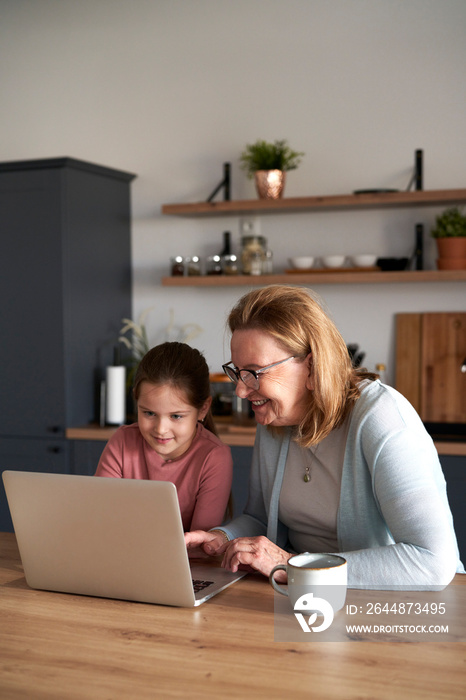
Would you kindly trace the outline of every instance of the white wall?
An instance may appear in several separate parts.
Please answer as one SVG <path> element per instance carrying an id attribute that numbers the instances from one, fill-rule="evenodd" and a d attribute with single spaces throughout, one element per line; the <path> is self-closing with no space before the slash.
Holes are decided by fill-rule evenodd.
<path id="1" fill-rule="evenodd" d="M 69 156 L 137 173 L 133 186 L 133 233 L 134 315 L 155 304 L 147 324 L 152 343 L 161 341 L 172 307 L 178 327 L 194 321 L 206 329 L 193 343 L 204 350 L 213 372 L 229 357 L 224 331 L 225 314 L 245 288 L 194 290 L 161 288 L 160 277 L 167 273 L 169 256 L 180 253 L 207 255 L 218 251 L 223 230 L 231 230 L 239 246 L 239 218 L 185 219 L 160 216 L 161 203 L 205 200 L 221 178 L 223 161 L 232 161 L 232 198 L 255 197 L 253 185 L 237 167 L 243 145 L 258 139 L 287 138 L 292 147 L 307 153 L 300 168 L 288 174 L 287 196 L 339 194 L 366 187 L 407 188 L 417 147 L 424 149 L 425 189 L 466 187 L 466 3 L 462 0 L 184 0 L 0 0 L 0 157 L 0 161 Z M 428 230 L 437 211 L 429 209 L 261 217 L 262 234 L 267 237 L 278 268 L 285 267 L 288 254 L 374 252 L 380 255 L 408 255 L 413 248 L 415 223 L 423 222 Z M 462 283 L 408 284 L 396 285 L 316 286 L 347 342 L 358 342 L 367 353 L 366 363 L 386 362 L 393 369 L 394 315 L 400 311 L 465 310 L 465 291 Z M 428 266 L 435 267 L 434 243 L 426 235 Z"/>

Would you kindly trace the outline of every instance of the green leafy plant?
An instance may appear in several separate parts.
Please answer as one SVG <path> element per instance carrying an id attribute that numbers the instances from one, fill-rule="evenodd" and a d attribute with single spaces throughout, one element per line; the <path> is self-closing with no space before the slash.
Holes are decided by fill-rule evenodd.
<path id="1" fill-rule="evenodd" d="M 304 153 L 295 151 L 290 148 L 286 140 L 278 140 L 273 143 L 267 142 L 263 140 L 257 140 L 255 143 L 247 145 L 240 157 L 241 168 L 247 173 L 248 177 L 252 178 L 257 170 L 272 170 L 277 169 L 283 171 L 289 171 L 297 168 L 300 163 Z"/>
<path id="2" fill-rule="evenodd" d="M 123 326 L 120 331 L 119 341 L 127 347 L 131 352 L 131 364 L 137 365 L 142 358 L 150 348 L 145 324 L 146 318 L 150 312 L 155 307 L 151 307 L 141 313 L 137 323 L 130 319 L 126 318 L 122 319 Z M 126 337 L 130 333 L 130 338 Z"/>
<path id="3" fill-rule="evenodd" d="M 431 231 L 431 235 L 435 238 L 458 237 L 466 237 L 466 217 L 457 206 L 446 210 L 440 215 L 436 217 L 435 227 Z"/>
<path id="4" fill-rule="evenodd" d="M 124 362 L 127 368 L 126 383 L 127 392 L 131 392 L 135 372 L 142 358 L 150 348 L 145 324 L 146 318 L 150 312 L 154 307 L 150 307 L 141 313 L 137 323 L 130 319 L 126 318 L 122 319 L 123 326 L 120 331 L 119 342 L 123 344 L 131 353 L 129 357 Z"/>

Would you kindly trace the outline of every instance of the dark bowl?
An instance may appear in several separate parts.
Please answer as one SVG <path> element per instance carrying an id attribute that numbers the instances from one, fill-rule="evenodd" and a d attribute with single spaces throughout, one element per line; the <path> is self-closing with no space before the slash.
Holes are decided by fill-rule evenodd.
<path id="1" fill-rule="evenodd" d="M 377 258 L 376 265 L 383 271 L 397 271 L 406 270 L 409 264 L 410 259 L 406 257 L 401 258 Z"/>

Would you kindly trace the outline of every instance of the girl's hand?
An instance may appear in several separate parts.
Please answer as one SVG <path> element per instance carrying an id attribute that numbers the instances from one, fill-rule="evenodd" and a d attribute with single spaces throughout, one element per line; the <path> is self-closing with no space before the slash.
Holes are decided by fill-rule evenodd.
<path id="1" fill-rule="evenodd" d="M 235 572 L 239 569 L 250 569 L 259 572 L 268 577 L 275 565 L 282 564 L 286 564 L 288 560 L 292 555 L 288 552 L 280 548 L 264 536 L 246 537 L 238 538 L 224 544 L 217 553 L 224 553 L 222 565 L 225 569 Z M 283 571 L 278 571 L 275 575 L 277 582 L 286 582 L 286 573 Z"/>
<path id="2" fill-rule="evenodd" d="M 192 550 L 201 548 L 201 550 L 211 556 L 215 556 L 220 553 L 224 553 L 222 547 L 227 541 L 226 535 L 220 531 L 205 531 L 198 530 L 185 533 L 185 541 L 188 553 L 192 553 Z"/>

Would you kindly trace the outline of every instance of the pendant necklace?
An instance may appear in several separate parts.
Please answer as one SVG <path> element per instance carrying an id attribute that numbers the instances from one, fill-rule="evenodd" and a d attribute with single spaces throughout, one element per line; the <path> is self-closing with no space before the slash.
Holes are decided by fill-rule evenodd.
<path id="1" fill-rule="evenodd" d="M 305 472 L 303 477 L 303 481 L 308 484 L 311 480 L 310 466 L 315 457 L 316 451 L 317 453 L 318 445 L 313 453 L 309 447 L 309 453 L 310 457 L 306 456 L 307 462 L 308 462 L 305 467 Z"/>

